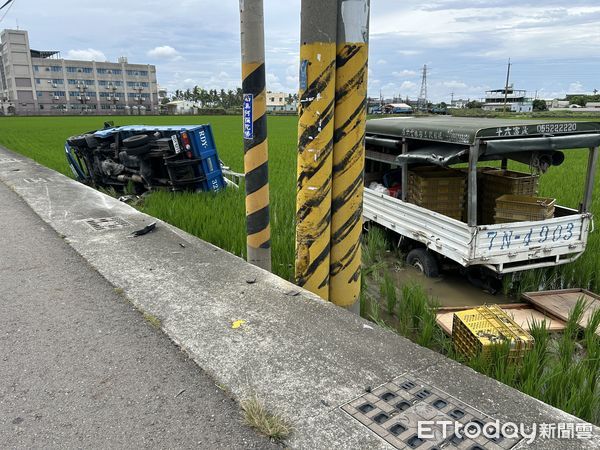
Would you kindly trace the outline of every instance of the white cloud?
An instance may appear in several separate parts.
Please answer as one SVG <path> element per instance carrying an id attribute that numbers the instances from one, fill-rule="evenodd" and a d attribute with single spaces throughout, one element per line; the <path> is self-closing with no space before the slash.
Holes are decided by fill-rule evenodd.
<path id="1" fill-rule="evenodd" d="M 79 60 L 107 61 L 107 58 L 103 52 L 92 48 L 87 49 L 74 50 L 74 49 L 68 51 L 66 55 L 66 59 Z"/>
<path id="2" fill-rule="evenodd" d="M 405 56 L 413 56 L 421 53 L 420 51 L 414 50 L 399 50 L 396 52 L 400 55 Z"/>
<path id="3" fill-rule="evenodd" d="M 579 93 L 584 93 L 585 91 L 585 89 L 582 83 L 578 82 L 573 82 L 575 83 L 571 83 L 568 88 L 568 93 L 576 94 Z"/>
<path id="4" fill-rule="evenodd" d="M 403 78 L 408 77 L 413 77 L 417 75 L 417 72 L 413 70 L 409 70 L 405 69 L 404 70 L 392 72 L 392 75 Z"/>
<path id="5" fill-rule="evenodd" d="M 416 86 L 417 86 L 416 83 L 409 81 L 405 81 L 400 85 L 400 89 L 403 91 L 407 91 L 411 92 L 411 91 L 415 90 Z"/>
<path id="6" fill-rule="evenodd" d="M 441 84 L 446 87 L 455 89 L 460 88 L 462 89 L 467 88 L 467 84 L 463 82 L 455 80 L 448 80 L 450 81 L 445 81 Z"/>
<path id="7" fill-rule="evenodd" d="M 168 45 L 158 46 L 148 51 L 147 54 L 149 57 L 157 59 L 171 59 L 180 58 L 179 52 L 174 48 Z"/>

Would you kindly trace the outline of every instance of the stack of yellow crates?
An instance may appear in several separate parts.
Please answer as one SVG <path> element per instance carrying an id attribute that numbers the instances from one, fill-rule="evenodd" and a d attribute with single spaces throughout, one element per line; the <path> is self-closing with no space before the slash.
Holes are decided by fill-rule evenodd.
<path id="1" fill-rule="evenodd" d="M 458 220 L 462 220 L 463 213 L 465 202 L 466 182 L 466 178 L 465 174 L 457 170 L 447 169 L 423 168 L 409 172 L 408 187 L 408 193 L 407 198 L 408 202 L 445 215 Z"/>
<path id="2" fill-rule="evenodd" d="M 495 223 L 505 223 L 527 221 L 534 221 L 547 220 L 553 218 L 555 213 L 555 205 L 556 199 L 552 198 L 548 198 L 514 195 L 503 195 L 496 200 L 495 218 Z"/>
<path id="3" fill-rule="evenodd" d="M 491 168 L 483 168 L 479 170 L 478 185 L 478 195 L 479 209 L 481 213 L 481 217 L 479 221 L 482 224 L 493 224 L 496 204 L 496 200 L 503 195 L 517 195 L 532 196 L 537 195 L 539 186 L 539 175 L 521 172 Z"/>
<path id="4" fill-rule="evenodd" d="M 499 306 L 489 305 L 455 313 L 453 319 L 452 338 L 455 350 L 468 358 L 472 358 L 480 354 L 489 354 L 490 347 L 495 344 L 501 344 L 510 343 L 509 361 L 513 363 L 519 363 L 523 358 L 526 352 L 533 347 L 534 339 L 528 332 L 521 327 L 504 311 Z"/>

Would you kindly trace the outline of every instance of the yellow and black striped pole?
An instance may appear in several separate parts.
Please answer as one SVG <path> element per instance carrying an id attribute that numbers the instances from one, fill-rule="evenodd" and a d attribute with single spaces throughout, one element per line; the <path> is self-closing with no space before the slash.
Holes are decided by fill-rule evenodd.
<path id="1" fill-rule="evenodd" d="M 337 0 L 302 0 L 301 9 L 301 30 L 298 153 L 296 223 L 296 258 L 295 271 L 297 284 L 311 291 L 326 300 L 329 298 L 329 284 L 331 205 L 331 185 L 333 142 L 335 97 L 335 73 L 337 18 Z"/>
<path id="2" fill-rule="evenodd" d="M 264 47 L 264 27 L 263 0 L 240 0 L 241 31 L 243 110 L 245 183 L 246 194 L 247 246 L 247 261 L 266 270 L 271 270 L 271 248 L 269 198 L 267 128 L 266 105 L 266 81 Z"/>
<path id="3" fill-rule="evenodd" d="M 350 307 L 356 304 L 360 294 L 361 272 L 361 245 L 366 116 L 368 61 L 368 46 L 369 0 L 338 0 L 338 23 L 337 44 L 335 120 L 333 162 L 331 243 L 329 299 L 339 306 Z"/>

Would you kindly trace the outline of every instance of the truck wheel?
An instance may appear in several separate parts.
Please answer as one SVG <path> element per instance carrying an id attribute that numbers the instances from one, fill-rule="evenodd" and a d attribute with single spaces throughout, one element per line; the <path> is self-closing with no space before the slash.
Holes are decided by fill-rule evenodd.
<path id="1" fill-rule="evenodd" d="M 127 138 L 122 141 L 124 146 L 127 148 L 135 148 L 143 146 L 149 143 L 149 136 L 145 134 L 140 134 L 142 135 L 137 135 Z"/>
<path id="2" fill-rule="evenodd" d="M 407 264 L 414 267 L 420 271 L 426 276 L 430 278 L 437 278 L 439 275 L 439 270 L 437 261 L 434 255 L 426 249 L 418 248 L 410 251 L 407 256 L 406 260 Z"/>

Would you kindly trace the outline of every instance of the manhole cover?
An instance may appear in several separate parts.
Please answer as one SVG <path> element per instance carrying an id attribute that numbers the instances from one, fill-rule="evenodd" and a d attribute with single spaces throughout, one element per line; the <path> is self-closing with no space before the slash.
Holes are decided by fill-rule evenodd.
<path id="1" fill-rule="evenodd" d="M 443 450 L 450 449 L 492 450 L 511 449 L 521 440 L 512 436 L 503 436 L 501 432 L 495 433 L 495 420 L 461 401 L 411 376 L 402 376 L 342 406 L 341 409 L 396 448 L 401 449 Z M 457 430 L 456 423 L 466 426 L 469 433 L 464 433 L 465 429 Z M 487 438 L 482 432 L 477 436 L 476 430 L 486 430 Z M 419 435 L 419 422 L 422 423 L 421 435 Z"/>
<path id="2" fill-rule="evenodd" d="M 91 227 L 94 231 L 102 231 L 119 229 L 131 226 L 133 225 L 121 217 L 109 217 L 107 218 L 95 218 L 85 219 L 84 222 Z"/>

